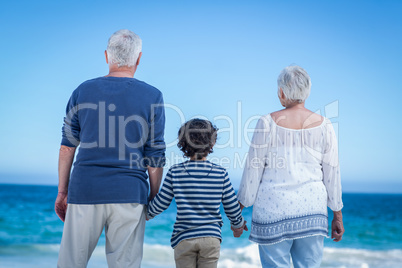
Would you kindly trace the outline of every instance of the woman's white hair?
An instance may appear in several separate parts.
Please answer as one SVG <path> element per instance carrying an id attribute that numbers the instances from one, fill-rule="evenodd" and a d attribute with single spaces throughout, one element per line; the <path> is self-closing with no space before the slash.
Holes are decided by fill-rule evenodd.
<path id="1" fill-rule="evenodd" d="M 108 60 L 110 64 L 117 64 L 119 68 L 122 66 L 126 66 L 130 67 L 135 65 L 137 61 L 139 55 L 142 49 L 142 41 L 139 36 L 127 29 L 123 29 L 116 32 L 109 38 L 108 43 L 107 50 Z"/>
<path id="2" fill-rule="evenodd" d="M 296 65 L 292 65 L 283 69 L 278 77 L 277 81 L 278 87 L 278 94 L 281 88 L 287 100 L 289 100 L 293 102 L 297 102 L 301 103 L 305 101 L 308 97 L 310 93 L 311 87 L 311 80 L 308 74 L 302 67 Z"/>

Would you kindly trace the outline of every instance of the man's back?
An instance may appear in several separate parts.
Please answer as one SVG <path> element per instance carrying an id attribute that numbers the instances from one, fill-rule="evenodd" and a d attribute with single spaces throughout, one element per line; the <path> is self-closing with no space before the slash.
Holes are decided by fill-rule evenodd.
<path id="1" fill-rule="evenodd" d="M 80 149 L 77 155 L 70 181 L 68 203 L 81 204 L 130 203 L 146 204 L 147 200 L 148 188 L 146 169 L 147 162 L 151 157 L 153 161 L 163 162 L 164 152 L 163 130 L 164 126 L 163 97 L 159 90 L 145 83 L 133 78 L 121 77 L 99 77 L 82 83 L 73 93 L 67 106 L 67 116 L 63 131 L 62 145 L 72 146 L 79 142 Z"/>

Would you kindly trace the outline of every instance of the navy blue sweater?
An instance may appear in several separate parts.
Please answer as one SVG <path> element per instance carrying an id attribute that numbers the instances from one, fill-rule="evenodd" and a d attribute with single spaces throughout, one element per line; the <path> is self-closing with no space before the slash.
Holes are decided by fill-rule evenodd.
<path id="1" fill-rule="evenodd" d="M 162 93 L 157 89 L 143 82 L 133 78 L 109 77 L 99 77 L 82 83 L 73 93 L 67 105 L 66 114 L 63 127 L 63 136 L 61 144 L 70 147 L 80 146 L 70 178 L 68 194 L 68 203 L 79 204 L 134 203 L 147 204 L 148 186 L 146 170 L 146 166 L 161 167 L 165 164 L 165 153 L 164 131 L 165 119 Z"/>

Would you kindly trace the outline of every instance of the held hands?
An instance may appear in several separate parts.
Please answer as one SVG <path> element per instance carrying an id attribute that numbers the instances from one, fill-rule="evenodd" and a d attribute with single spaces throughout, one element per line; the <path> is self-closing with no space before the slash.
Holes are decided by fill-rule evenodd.
<path id="1" fill-rule="evenodd" d="M 154 216 L 152 216 L 149 214 L 148 207 L 147 208 L 145 212 L 145 217 L 147 222 L 148 221 L 154 218 Z"/>
<path id="2" fill-rule="evenodd" d="M 55 204 L 55 211 L 59 218 L 60 218 L 64 223 L 66 214 L 67 208 L 67 193 L 65 192 L 59 192 L 56 199 Z"/>
<path id="3" fill-rule="evenodd" d="M 148 221 L 152 219 L 154 218 L 152 217 L 147 213 L 146 214 L 146 221 Z"/>
<path id="4" fill-rule="evenodd" d="M 245 229 L 245 231 L 248 231 L 248 228 L 246 224 L 247 223 L 245 220 L 243 226 L 239 228 L 235 228 L 231 227 L 231 229 L 233 232 L 234 237 L 240 237 Z"/>

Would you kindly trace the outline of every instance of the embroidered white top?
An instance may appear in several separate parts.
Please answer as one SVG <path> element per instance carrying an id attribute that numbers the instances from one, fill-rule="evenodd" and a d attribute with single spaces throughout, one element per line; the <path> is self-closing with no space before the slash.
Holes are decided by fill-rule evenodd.
<path id="1" fill-rule="evenodd" d="M 328 236 L 328 224 L 327 205 L 334 211 L 339 211 L 343 208 L 336 135 L 329 119 L 324 118 L 322 124 L 316 127 L 296 130 L 283 127 L 276 124 L 269 114 L 260 118 L 255 129 L 238 194 L 238 200 L 246 207 L 253 206 L 253 210 L 250 240 L 260 244 L 273 244 L 286 240 L 318 235 Z"/>

